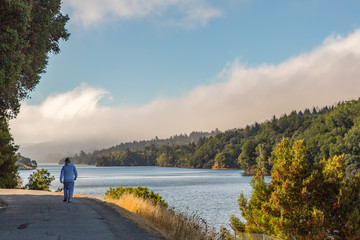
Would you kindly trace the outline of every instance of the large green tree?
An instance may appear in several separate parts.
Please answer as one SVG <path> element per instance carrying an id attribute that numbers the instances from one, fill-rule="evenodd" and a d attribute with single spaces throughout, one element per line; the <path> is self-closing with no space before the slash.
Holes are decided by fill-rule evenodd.
<path id="1" fill-rule="evenodd" d="M 60 52 L 59 43 L 60 39 L 66 40 L 70 37 L 65 27 L 66 22 L 69 20 L 68 16 L 60 14 L 61 0 L 0 0 L 0 122 L 1 126 L 0 137 L 0 187 L 14 187 L 16 169 L 15 165 L 16 153 L 17 148 L 14 144 L 8 126 L 8 120 L 15 117 L 19 112 L 21 100 L 27 98 L 31 92 L 39 82 L 41 76 L 45 71 L 46 66 L 48 62 L 48 55 L 50 52 L 56 54 Z"/>
<path id="2" fill-rule="evenodd" d="M 20 106 L 20 101 L 26 98 L 39 82 L 40 77 L 45 71 L 46 66 L 48 62 L 48 52 L 56 54 L 60 52 L 59 43 L 59 39 L 68 40 L 69 34 L 64 26 L 69 19 L 68 16 L 60 14 L 61 0 L 1 0 L 0 3 L 0 101 L 0 118 L 13 118 L 18 114 Z"/>
<path id="3" fill-rule="evenodd" d="M 344 155 L 331 157 L 327 160 L 324 159 L 310 167 L 303 141 L 296 141 L 291 148 L 288 138 L 277 145 L 270 183 L 266 183 L 259 170 L 252 183 L 254 190 L 249 200 L 241 194 L 239 200 L 239 206 L 243 216 L 246 220 L 245 230 L 251 232 L 259 232 L 263 230 L 268 234 L 283 239 L 327 239 L 360 239 L 360 173 L 350 178 L 346 178 Z M 243 231 L 243 225 L 238 224 L 238 219 L 232 218 L 233 225 Z"/>

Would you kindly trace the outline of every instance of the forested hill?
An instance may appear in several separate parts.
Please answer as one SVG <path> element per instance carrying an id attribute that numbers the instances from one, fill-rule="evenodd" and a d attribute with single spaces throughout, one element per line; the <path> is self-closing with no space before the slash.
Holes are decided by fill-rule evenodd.
<path id="1" fill-rule="evenodd" d="M 118 145 L 111 147 L 107 149 L 97 150 L 91 153 L 86 153 L 82 151 L 71 158 L 74 163 L 78 164 L 82 164 L 95 165 L 97 159 L 104 156 L 118 152 L 133 151 L 143 151 L 147 147 L 153 146 L 157 147 L 168 144 L 173 145 L 184 145 L 192 143 L 197 143 L 201 139 L 205 140 L 205 139 L 216 135 L 221 132 L 217 129 L 213 130 L 215 131 L 209 132 L 191 132 L 189 135 L 185 134 L 176 135 L 166 139 L 160 139 L 156 137 L 150 140 L 137 141 L 122 143 Z M 64 163 L 61 159 L 59 163 Z"/>
<path id="2" fill-rule="evenodd" d="M 360 168 L 360 99 L 346 102 L 330 107 L 307 109 L 299 112 L 293 111 L 278 118 L 274 116 L 272 119 L 260 124 L 256 123 L 241 129 L 229 130 L 206 139 L 202 138 L 196 143 L 182 144 L 148 145 L 142 150 L 132 150 L 124 144 L 122 149 L 108 149 L 102 154 L 95 153 L 85 156 L 91 156 L 92 158 L 81 163 L 95 164 L 99 166 L 113 165 L 118 166 L 153 165 L 198 168 L 239 168 L 244 169 L 249 173 L 253 173 L 257 166 L 265 173 L 269 173 L 272 166 L 272 152 L 277 143 L 286 137 L 293 141 L 303 138 L 307 149 L 307 157 L 310 164 L 335 155 L 345 154 L 345 158 L 348 165 L 348 174 L 353 173 Z M 124 148 L 128 150 L 122 152 Z M 86 159 L 84 155 L 81 159 Z"/>

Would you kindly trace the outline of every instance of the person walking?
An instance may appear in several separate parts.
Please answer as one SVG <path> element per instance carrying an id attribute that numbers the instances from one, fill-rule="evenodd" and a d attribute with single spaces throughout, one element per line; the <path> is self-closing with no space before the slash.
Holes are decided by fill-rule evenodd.
<path id="1" fill-rule="evenodd" d="M 60 175 L 60 182 L 63 183 L 64 187 L 63 189 L 64 193 L 64 202 L 68 201 L 68 203 L 71 203 L 74 190 L 74 182 L 77 178 L 78 175 L 76 167 L 72 164 L 71 163 L 70 158 L 67 157 L 64 161 L 65 163 L 66 164 L 62 167 Z"/>

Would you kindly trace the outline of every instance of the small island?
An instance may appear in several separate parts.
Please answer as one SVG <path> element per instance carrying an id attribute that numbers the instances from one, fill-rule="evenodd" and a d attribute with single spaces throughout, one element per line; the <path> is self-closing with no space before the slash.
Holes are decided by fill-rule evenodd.
<path id="1" fill-rule="evenodd" d="M 17 157 L 16 166 L 18 166 L 18 170 L 33 170 L 37 168 L 37 162 L 34 160 L 30 160 L 32 159 L 23 156 L 19 153 L 18 152 Z"/>

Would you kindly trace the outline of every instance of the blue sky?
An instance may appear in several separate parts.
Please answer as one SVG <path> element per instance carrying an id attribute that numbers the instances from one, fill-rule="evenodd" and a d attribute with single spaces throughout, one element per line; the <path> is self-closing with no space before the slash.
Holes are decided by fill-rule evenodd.
<path id="1" fill-rule="evenodd" d="M 163 137 L 194 131 L 224 130 L 241 127 L 295 110 L 331 105 L 343 100 L 357 99 L 360 95 L 359 67 L 360 55 L 360 1 L 334 1 L 330 0 L 296 1 L 224 0 L 220 1 L 194 0 L 64 0 L 62 12 L 69 14 L 71 19 L 67 27 L 72 35 L 67 42 L 61 42 L 61 52 L 56 56 L 51 55 L 47 70 L 30 99 L 23 103 L 19 117 L 11 122 L 13 135 L 22 152 L 39 159 L 46 159 L 45 155 L 54 156 L 109 146 L 125 141 L 150 139 L 156 136 Z M 34 153 L 44 152 L 40 157 Z"/>
<path id="2" fill-rule="evenodd" d="M 124 104 L 129 105 L 144 104 L 159 96 L 173 97 L 181 95 L 201 84 L 206 84 L 219 80 L 215 77 L 226 65 L 237 59 L 248 66 L 256 66 L 264 63 L 277 64 L 302 53 L 307 52 L 322 44 L 325 38 L 332 34 L 346 35 L 354 31 L 360 25 L 360 1 L 278 1 L 226 0 L 224 1 L 200 1 L 206 6 L 219 10 L 219 15 L 209 19 L 203 25 L 195 21 L 181 27 L 170 23 L 176 14 L 179 22 L 185 17 L 185 13 L 168 8 L 158 17 L 154 12 L 142 17 L 136 16 L 130 19 L 125 19 L 121 16 L 115 16 L 109 21 L 106 14 L 94 22 L 87 23 L 76 21 L 76 12 L 66 0 L 62 11 L 69 14 L 72 20 L 67 26 L 72 35 L 69 41 L 61 44 L 61 54 L 51 57 L 48 69 L 33 95 L 32 103 L 39 103 L 50 94 L 63 92 L 71 90 L 83 83 L 93 86 L 108 89 L 113 99 L 104 103 L 113 105 Z M 85 6 L 88 1 L 81 1 Z M 172 8 L 180 7 L 175 4 Z"/>

